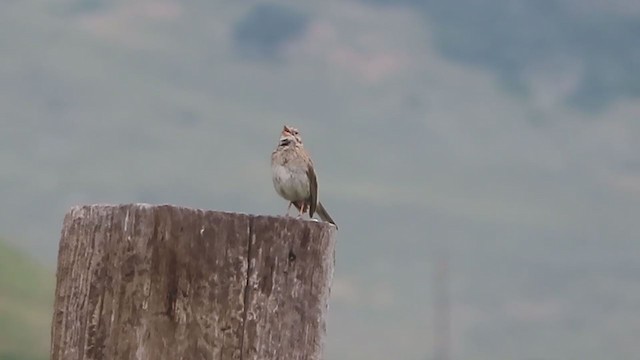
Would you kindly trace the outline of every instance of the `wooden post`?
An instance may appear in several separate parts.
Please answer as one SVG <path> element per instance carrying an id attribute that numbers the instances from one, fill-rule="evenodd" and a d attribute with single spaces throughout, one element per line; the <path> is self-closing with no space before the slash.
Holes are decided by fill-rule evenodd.
<path id="1" fill-rule="evenodd" d="M 254 359 L 258 360 L 321 359 L 325 328 L 325 315 L 334 265 L 335 227 L 325 223 L 284 218 L 206 211 L 163 205 L 97 205 L 74 207 L 65 216 L 60 244 L 52 332 L 51 360 L 105 360 Z"/>

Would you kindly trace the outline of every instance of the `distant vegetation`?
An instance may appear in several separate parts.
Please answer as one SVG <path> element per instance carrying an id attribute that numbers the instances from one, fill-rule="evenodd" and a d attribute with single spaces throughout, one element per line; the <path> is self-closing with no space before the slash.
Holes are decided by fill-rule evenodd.
<path id="1" fill-rule="evenodd" d="M 433 274 L 440 247 L 451 253 L 452 353 L 458 359 L 633 359 L 640 351 L 637 339 L 640 273 L 637 216 L 640 211 L 640 123 L 637 118 L 640 95 L 640 2 L 627 0 L 597 1 L 563 0 L 474 1 L 397 0 L 225 2 L 217 1 L 36 0 L 4 2 L 0 17 L 0 198 L 3 202 L 0 233 L 20 236 L 20 248 L 48 264 L 49 272 L 0 241 L 0 359 L 46 359 L 55 258 L 63 215 L 74 204 L 145 202 L 262 214 L 283 215 L 286 205 L 273 191 L 268 158 L 284 122 L 299 127 L 317 166 L 322 200 L 341 224 L 336 255 L 336 271 L 327 327 L 327 360 L 425 359 L 431 352 L 433 333 Z"/>
<path id="2" fill-rule="evenodd" d="M 36 360 L 48 358 L 50 323 L 54 281 L 53 273 L 44 268 L 5 242 L 0 239 L 0 360 Z"/>

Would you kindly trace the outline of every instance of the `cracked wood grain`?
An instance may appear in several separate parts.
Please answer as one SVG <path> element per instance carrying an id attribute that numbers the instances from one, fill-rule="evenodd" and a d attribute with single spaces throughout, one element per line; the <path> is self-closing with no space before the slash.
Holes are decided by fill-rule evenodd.
<path id="1" fill-rule="evenodd" d="M 325 330 L 325 317 L 334 263 L 335 228 L 329 224 L 283 218 L 197 210 L 166 205 L 157 206 L 132 204 L 128 205 L 97 205 L 74 207 L 65 216 L 60 242 L 52 332 L 51 360 L 159 359 L 286 360 L 321 359 Z"/>

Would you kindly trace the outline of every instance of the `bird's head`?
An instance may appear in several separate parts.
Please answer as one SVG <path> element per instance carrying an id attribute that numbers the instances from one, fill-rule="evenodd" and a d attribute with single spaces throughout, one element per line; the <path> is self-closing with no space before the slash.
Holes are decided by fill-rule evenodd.
<path id="1" fill-rule="evenodd" d="M 289 126 L 285 125 L 281 133 L 278 146 L 281 147 L 298 146 L 302 146 L 302 141 L 299 132 L 296 128 Z"/>

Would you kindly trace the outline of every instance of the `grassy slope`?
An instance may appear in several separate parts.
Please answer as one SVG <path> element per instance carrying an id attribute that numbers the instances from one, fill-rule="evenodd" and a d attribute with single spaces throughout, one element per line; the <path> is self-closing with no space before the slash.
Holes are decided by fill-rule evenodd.
<path id="1" fill-rule="evenodd" d="M 0 240 L 0 360 L 27 360 L 46 359 L 48 354 L 50 323 L 54 278 L 53 273 L 39 265 L 7 243 Z"/>

